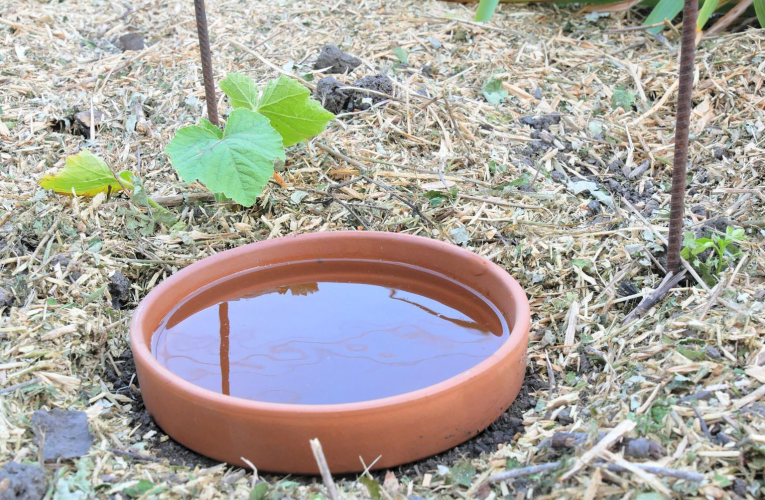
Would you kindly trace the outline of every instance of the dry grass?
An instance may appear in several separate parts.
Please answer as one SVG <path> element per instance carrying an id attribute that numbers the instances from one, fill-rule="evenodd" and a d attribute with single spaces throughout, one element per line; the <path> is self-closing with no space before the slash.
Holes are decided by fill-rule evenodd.
<path id="1" fill-rule="evenodd" d="M 765 454 L 764 349 L 761 335 L 765 333 L 764 160 L 763 34 L 749 31 L 702 42 L 698 55 L 688 221 L 695 229 L 718 216 L 747 231 L 743 260 L 725 270 L 715 289 L 692 280 L 678 286 L 643 319 L 623 327 L 620 321 L 635 304 L 622 282 L 630 281 L 642 297 L 661 282 L 661 239 L 665 233 L 673 133 L 673 96 L 664 97 L 676 77 L 676 32 L 662 43 L 640 31 L 617 31 L 637 23 L 628 18 L 591 20 L 549 7 L 519 6 L 501 8 L 490 26 L 475 26 L 470 7 L 433 1 L 207 2 L 217 77 L 240 70 L 262 83 L 277 75 L 274 67 L 305 76 L 322 45 L 333 42 L 362 59 L 369 69 L 396 76 L 396 98 L 371 110 L 339 119 L 309 146 L 293 147 L 282 174 L 289 187 L 270 185 L 258 206 L 247 210 L 211 202 L 173 207 L 186 227 L 173 231 L 147 223 L 133 206 L 118 200 L 65 198 L 45 193 L 36 185 L 40 177 L 86 146 L 112 166 L 139 174 L 153 197 L 202 192 L 204 187 L 180 183 L 162 151 L 177 127 L 197 121 L 204 108 L 192 2 L 136 2 L 131 13 L 114 2 L 3 2 L 0 25 L 0 286 L 17 301 L 0 318 L 0 461 L 35 461 L 38 453 L 29 418 L 40 407 L 87 411 L 96 442 L 85 459 L 46 465 L 54 499 L 68 486 L 106 499 L 145 479 L 159 485 L 144 497 L 247 498 L 254 475 L 222 465 L 193 470 L 156 457 L 157 434 L 131 412 L 139 407 L 125 354 L 129 312 L 149 289 L 182 266 L 228 248 L 285 234 L 358 228 L 362 226 L 457 241 L 506 268 L 528 290 L 534 311 L 528 368 L 540 379 L 536 406 L 524 414 L 525 434 L 471 461 L 477 472 L 469 488 L 434 470 L 385 480 L 385 498 L 413 494 L 428 498 L 636 498 L 642 491 L 672 492 L 684 498 L 760 498 Z M 615 447 L 597 446 L 598 433 L 616 429 L 660 443 L 666 452 L 649 459 L 655 466 L 704 474 L 701 484 L 650 473 L 613 471 L 615 465 L 646 462 Z M 64 120 L 92 106 L 108 115 L 92 140 L 57 129 Z M 268 477 L 273 497 L 313 498 L 324 486 L 308 480 Z M 558 469 L 519 479 L 489 484 L 486 478 L 509 467 L 511 459 L 526 467 L 560 460 Z M 596 215 L 589 192 L 574 193 L 567 182 L 591 179 L 612 189 Z M 110 277 L 119 270 L 131 283 L 125 310 L 110 308 Z M 509 99 L 499 107 L 487 104 L 480 89 L 492 74 L 503 80 Z M 132 29 L 143 34 L 151 45 L 145 51 L 122 53 L 111 41 Z M 517 120 L 559 111 L 560 122 L 541 132 Z M 423 194 L 445 182 L 458 193 L 435 208 Z M 561 432 L 586 433 L 578 446 L 556 448 L 548 439 Z M 351 477 L 338 482 L 342 497 L 367 497 L 367 489 Z M 328 185 L 353 179 L 362 167 L 377 184 L 362 180 L 326 195 Z M 634 109 L 615 108 L 611 97 L 625 89 L 635 94 Z M 409 49 L 410 68 L 397 66 L 396 47 Z M 290 198 L 299 190 L 308 194 L 297 204 Z M 532 189 L 507 184 L 520 179 Z M 419 71 L 427 63 L 433 76 Z"/>

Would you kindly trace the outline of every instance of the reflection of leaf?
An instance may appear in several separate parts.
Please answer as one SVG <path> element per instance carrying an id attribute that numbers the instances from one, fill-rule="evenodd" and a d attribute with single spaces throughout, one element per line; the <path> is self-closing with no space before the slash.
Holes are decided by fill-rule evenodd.
<path id="1" fill-rule="evenodd" d="M 483 85 L 482 94 L 490 104 L 495 105 L 503 103 L 509 92 L 504 88 L 502 80 L 491 78 Z"/>
<path id="2" fill-rule="evenodd" d="M 116 192 L 121 191 L 122 187 L 115 178 L 111 170 L 103 160 L 84 149 L 79 154 L 67 157 L 65 167 L 57 173 L 44 176 L 39 183 L 44 189 L 52 190 L 57 193 L 71 195 L 73 190 L 77 196 L 94 196 L 99 193 Z M 123 171 L 119 175 L 126 187 L 130 184 L 130 173 Z"/>
<path id="3" fill-rule="evenodd" d="M 310 90 L 298 82 L 282 75 L 279 79 L 270 81 L 263 91 L 255 111 L 265 116 L 270 120 L 271 124 L 282 136 L 285 147 L 290 146 L 319 134 L 326 128 L 327 123 L 335 117 L 334 115 L 323 108 L 320 102 L 310 98 Z"/>
<path id="4" fill-rule="evenodd" d="M 284 286 L 277 289 L 278 293 L 283 294 L 290 292 L 292 296 L 305 296 L 319 291 L 318 283 L 306 283 Z"/>
<path id="5" fill-rule="evenodd" d="M 213 130 L 203 121 L 203 126 L 190 126 L 180 129 L 165 149 L 174 167 L 185 181 L 191 182 L 199 180 L 215 193 L 223 193 L 241 205 L 250 206 L 254 204 L 262 189 L 273 174 L 274 162 L 276 158 L 285 159 L 281 138 L 263 115 L 241 108 L 231 112 L 224 131 Z"/>
<path id="6" fill-rule="evenodd" d="M 464 461 L 458 463 L 451 468 L 451 475 L 453 480 L 457 483 L 464 486 L 468 486 L 472 483 L 473 477 L 476 473 L 475 467 L 468 461 Z"/>
<path id="7" fill-rule="evenodd" d="M 373 499 L 378 500 L 381 498 L 381 488 L 379 483 L 373 479 L 366 476 L 362 476 L 359 480 L 367 489 L 370 495 Z"/>

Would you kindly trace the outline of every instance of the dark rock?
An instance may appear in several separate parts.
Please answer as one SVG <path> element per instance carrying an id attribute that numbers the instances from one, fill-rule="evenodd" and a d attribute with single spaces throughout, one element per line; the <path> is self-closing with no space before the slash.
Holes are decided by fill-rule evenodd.
<path id="1" fill-rule="evenodd" d="M 50 411 L 40 410 L 34 412 L 31 419 L 34 426 L 34 430 L 38 443 L 43 449 L 43 461 L 54 461 L 60 458 L 74 458 L 82 456 L 88 452 L 94 439 L 89 430 L 87 416 L 84 412 L 54 409 Z"/>
<path id="2" fill-rule="evenodd" d="M 652 216 L 655 211 L 660 207 L 660 203 L 653 199 L 649 199 L 646 203 L 644 208 L 642 211 L 642 215 L 648 217 Z"/>
<path id="3" fill-rule="evenodd" d="M 544 115 L 537 117 L 524 117 L 520 119 L 521 123 L 528 125 L 537 130 L 548 130 L 551 125 L 558 124 L 561 118 L 560 114 L 554 113 L 555 114 Z"/>
<path id="4" fill-rule="evenodd" d="M 109 291 L 112 298 L 112 305 L 114 309 L 121 309 L 128 300 L 129 298 L 130 282 L 120 271 L 116 271 L 110 278 L 109 287 Z"/>
<path id="5" fill-rule="evenodd" d="M 552 180 L 556 182 L 563 183 L 567 182 L 567 176 L 563 173 L 556 170 L 557 171 L 553 171 L 550 175 Z"/>
<path id="6" fill-rule="evenodd" d="M 714 360 L 718 360 L 722 359 L 722 355 L 718 349 L 712 346 L 707 346 L 705 349 L 705 353 L 707 357 Z"/>
<path id="7" fill-rule="evenodd" d="M 124 35 L 123 35 L 117 40 L 116 44 L 123 52 L 128 51 L 137 51 L 145 49 L 145 43 L 144 39 L 142 35 L 137 33 L 129 33 Z"/>
<path id="8" fill-rule="evenodd" d="M 6 311 L 14 304 L 15 298 L 14 294 L 10 291 L 4 288 L 0 287 L 0 309 L 7 308 Z"/>
<path id="9" fill-rule="evenodd" d="M 323 47 L 321 52 L 314 63 L 314 69 L 319 70 L 325 70 L 326 73 L 333 74 L 342 74 L 351 72 L 361 64 L 361 60 L 342 51 L 336 46 L 330 44 Z"/>
<path id="10" fill-rule="evenodd" d="M 0 500 L 39 500 L 44 497 L 47 489 L 44 470 L 41 467 L 34 465 L 23 464 L 15 462 L 9 462 L 0 469 Z"/>
<path id="11" fill-rule="evenodd" d="M 731 156 L 730 152 L 726 149 L 720 147 L 716 147 L 713 151 L 713 157 L 718 160 L 721 160 L 725 158 L 729 158 Z"/>
<path id="12" fill-rule="evenodd" d="M 364 89 L 376 92 L 375 93 L 358 90 L 352 91 L 351 100 L 350 104 L 354 109 L 365 110 L 382 101 L 393 95 L 393 83 L 386 75 L 379 74 L 377 75 L 369 75 L 362 78 L 355 82 L 352 86 L 360 89 Z"/>
<path id="13" fill-rule="evenodd" d="M 567 407 L 559 413 L 556 418 L 559 423 L 564 426 L 573 424 L 574 420 L 571 416 L 571 408 Z"/>
<path id="14" fill-rule="evenodd" d="M 655 460 L 666 456 L 666 449 L 658 443 L 652 440 L 645 438 L 630 439 L 625 450 L 625 455 L 633 458 L 644 459 L 650 458 Z"/>
<path id="15" fill-rule="evenodd" d="M 347 110 L 348 103 L 350 99 L 350 91 L 342 90 L 342 83 L 332 77 L 325 77 L 317 82 L 316 96 L 326 110 L 334 114 L 338 114 Z"/>
<path id="16" fill-rule="evenodd" d="M 592 215 L 598 215 L 601 211 L 600 203 L 596 200 L 593 200 L 589 202 L 588 206 L 588 210 L 591 216 Z"/>

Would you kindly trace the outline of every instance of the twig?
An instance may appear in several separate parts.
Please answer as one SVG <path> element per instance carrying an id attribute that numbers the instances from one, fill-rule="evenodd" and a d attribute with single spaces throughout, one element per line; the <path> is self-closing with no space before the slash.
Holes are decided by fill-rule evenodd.
<path id="1" fill-rule="evenodd" d="M 338 495 L 325 457 L 320 443 L 318 439 L 311 439 L 310 443 L 313 453 L 321 474 L 324 483 L 328 491 L 329 497 L 333 500 L 338 500 Z"/>
<path id="2" fill-rule="evenodd" d="M 124 451 L 112 448 L 109 448 L 108 451 L 116 455 L 123 456 L 143 461 L 156 462 L 160 462 L 163 460 L 156 457 L 149 456 L 127 451 Z"/>
<path id="3" fill-rule="evenodd" d="M 306 191 L 316 194 L 324 195 L 330 197 L 344 208 L 355 218 L 359 221 L 366 230 L 371 231 L 372 229 L 371 224 L 367 220 L 357 213 L 347 204 L 341 200 L 335 195 L 329 191 L 324 191 L 307 188 Z"/>
<path id="4" fill-rule="evenodd" d="M 601 451 L 609 448 L 624 435 L 632 430 L 637 424 L 630 420 L 623 420 L 618 426 L 613 429 L 601 440 L 594 446 L 580 457 L 576 461 L 572 468 L 560 477 L 558 481 L 561 482 L 570 478 L 596 458 Z"/>
<path id="5" fill-rule="evenodd" d="M 0 390 L 0 395 L 4 395 L 15 391 L 35 384 L 40 382 L 42 380 L 39 378 L 35 378 L 30 380 L 17 384 L 1 389 Z"/>
<path id="6" fill-rule="evenodd" d="M 686 271 L 676 274 L 670 272 L 666 275 L 658 287 L 650 294 L 641 301 L 640 304 L 627 315 L 622 322 L 622 326 L 640 318 L 644 315 L 670 291 L 685 275 Z"/>
<path id="7" fill-rule="evenodd" d="M 462 198 L 475 201 L 479 201 L 496 205 L 500 206 L 504 206 L 527 209 L 534 210 L 546 210 L 546 208 L 538 205 L 532 205 L 517 203 L 509 202 L 501 200 L 494 198 L 484 198 L 470 195 L 458 194 L 458 198 Z"/>
<path id="8" fill-rule="evenodd" d="M 555 470 L 561 466 L 561 462 L 557 461 L 544 464 L 515 469 L 493 475 L 487 478 L 487 481 L 492 483 L 506 480 Z"/>

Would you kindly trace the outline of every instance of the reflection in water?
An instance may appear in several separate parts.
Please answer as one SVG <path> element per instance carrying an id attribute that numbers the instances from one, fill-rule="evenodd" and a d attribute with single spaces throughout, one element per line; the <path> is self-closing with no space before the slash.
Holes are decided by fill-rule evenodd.
<path id="1" fill-rule="evenodd" d="M 230 395 L 230 359 L 229 355 L 230 331 L 230 323 L 228 315 L 228 302 L 223 302 L 219 304 L 220 340 L 220 354 L 221 388 L 221 392 L 225 395 Z"/>
<path id="2" fill-rule="evenodd" d="M 396 288 L 359 283 L 311 282 L 262 290 L 257 294 L 242 293 L 240 299 L 225 301 L 200 310 L 182 319 L 167 318 L 158 332 L 154 351 L 159 361 L 184 379 L 216 392 L 255 400 L 295 404 L 327 404 L 369 400 L 407 392 L 438 383 L 470 368 L 492 354 L 506 339 L 506 325 L 500 324 L 502 330 L 492 331 L 497 321 L 496 312 L 485 300 L 459 285 L 444 280 L 443 286 L 456 288 L 451 296 L 471 305 L 472 317 L 455 308 L 428 297 Z"/>

